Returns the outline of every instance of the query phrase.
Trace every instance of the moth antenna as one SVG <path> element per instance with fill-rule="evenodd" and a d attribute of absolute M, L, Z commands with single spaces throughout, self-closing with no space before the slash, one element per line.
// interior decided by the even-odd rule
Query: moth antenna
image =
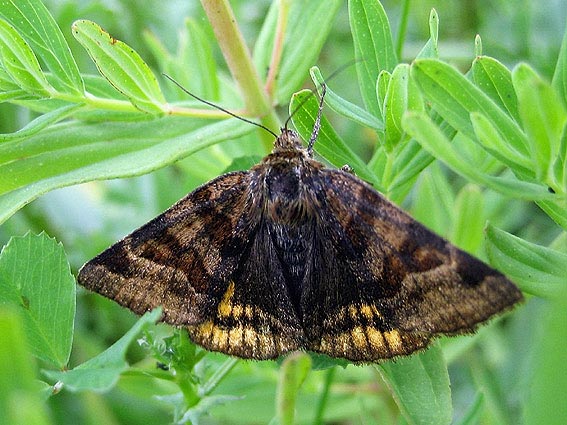
<path fill-rule="evenodd" d="M 313 157 L 313 152 L 314 144 L 318 136 L 320 129 L 320 124 L 324 99 L 326 92 L 326 82 L 328 82 L 345 69 L 359 62 L 363 62 L 365 58 L 358 58 L 360 59 L 355 59 L 348 62 L 337 69 L 320 85 L 321 92 L 318 111 L 311 136 L 308 145 L 308 154 Z M 284 124 L 284 128 L 287 130 L 289 122 L 295 114 L 314 94 L 312 91 L 289 115 Z"/>
<path fill-rule="evenodd" d="M 218 105 L 204 99 L 194 94 L 189 91 L 173 78 L 167 74 L 162 73 L 163 76 L 172 82 L 185 93 L 197 100 L 201 102 L 225 113 L 244 122 L 251 124 L 260 128 L 268 132 L 276 138 L 279 136 L 267 127 L 261 124 L 245 118 L 234 113 Z"/>
<path fill-rule="evenodd" d="M 314 144 L 318 136 L 320 130 L 320 126 L 324 102 L 324 98 L 326 93 L 326 84 L 322 82 L 321 87 L 321 95 L 319 101 L 319 105 L 317 114 L 316 119 L 314 123 L 313 129 L 308 144 L 307 151 L 309 156 L 313 157 L 313 152 Z"/>

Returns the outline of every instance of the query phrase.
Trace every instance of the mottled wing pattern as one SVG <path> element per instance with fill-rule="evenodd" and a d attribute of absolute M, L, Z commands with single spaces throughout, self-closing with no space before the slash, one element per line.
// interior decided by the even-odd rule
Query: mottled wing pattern
<path fill-rule="evenodd" d="M 321 171 L 312 186 L 320 188 L 317 193 L 321 207 L 315 241 L 319 255 L 312 260 L 320 263 L 312 268 L 321 272 L 312 279 L 311 287 L 305 288 L 301 302 L 306 315 L 305 320 L 309 349 L 336 357 L 342 357 L 357 361 L 373 361 L 411 353 L 426 347 L 431 339 L 438 336 L 473 332 L 478 324 L 509 308 L 522 299 L 521 292 L 504 276 L 430 231 L 357 178 L 343 171 L 326 169 Z"/>
<path fill-rule="evenodd" d="M 77 278 L 80 284 L 113 300 L 139 314 L 160 306 L 164 308 L 162 320 L 175 325 L 187 325 L 199 323 L 209 316 L 229 287 L 229 278 L 235 269 L 245 249 L 248 235 L 254 229 L 238 228 L 240 218 L 249 214 L 248 196 L 250 177 L 249 172 L 237 172 L 224 175 L 198 188 L 163 213 L 105 251 L 84 265 Z M 230 239 L 225 235 L 234 235 Z"/>
<path fill-rule="evenodd" d="M 294 350 L 305 348 L 302 326 L 295 312 L 286 287 L 286 283 L 281 264 L 277 258 L 272 240 L 263 221 L 241 258 L 241 263 L 232 276 L 229 289 L 225 294 L 217 309 L 218 313 L 208 321 L 198 326 L 188 327 L 193 341 L 210 349 L 246 358 L 270 359 Z"/>

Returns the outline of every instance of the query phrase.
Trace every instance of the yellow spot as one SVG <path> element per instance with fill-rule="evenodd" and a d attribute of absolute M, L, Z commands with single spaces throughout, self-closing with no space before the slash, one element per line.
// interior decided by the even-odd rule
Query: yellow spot
<path fill-rule="evenodd" d="M 353 305 L 349 305 L 348 309 L 349 311 L 350 317 L 351 315 L 352 320 L 356 321 L 358 317 L 358 309 Z"/>
<path fill-rule="evenodd" d="M 242 305 L 234 305 L 232 308 L 232 315 L 234 318 L 235 319 L 239 319 L 242 314 L 244 309 Z"/>
<path fill-rule="evenodd" d="M 365 304 L 361 306 L 360 310 L 362 314 L 366 319 L 371 320 L 373 317 L 374 316 L 372 308 L 370 305 Z"/>
<path fill-rule="evenodd" d="M 367 327 L 366 329 L 366 333 L 368 340 L 370 344 L 375 350 L 382 351 L 384 348 L 384 339 L 383 334 L 379 331 L 372 327 Z"/>
<path fill-rule="evenodd" d="M 260 350 L 263 353 L 273 353 L 275 349 L 274 339 L 273 338 L 271 334 L 261 333 L 257 334 Z"/>
<path fill-rule="evenodd" d="M 244 311 L 245 315 L 247 319 L 251 320 L 253 316 L 253 310 L 252 306 L 248 305 L 246 305 Z"/>
<path fill-rule="evenodd" d="M 358 326 L 355 326 L 351 331 L 352 340 L 355 347 L 359 350 L 365 350 L 367 347 L 367 342 L 366 335 L 362 327 Z"/>
<path fill-rule="evenodd" d="M 255 347 L 257 344 L 257 338 L 258 334 L 257 333 L 254 329 L 250 327 L 246 327 L 244 330 L 244 341 L 251 347 Z"/>
<path fill-rule="evenodd" d="M 218 350 L 225 350 L 227 346 L 228 336 L 228 332 L 225 330 L 219 327 L 215 326 L 213 329 L 212 334 L 212 345 L 216 346 Z"/>
<path fill-rule="evenodd" d="M 218 313 L 220 317 L 227 317 L 231 315 L 232 309 L 232 298 L 234 294 L 234 282 L 230 281 L 229 285 L 218 307 Z"/>
<path fill-rule="evenodd" d="M 209 338 L 213 330 L 214 325 L 212 321 L 208 321 L 203 323 L 196 327 L 195 328 L 198 333 L 204 338 Z"/>
<path fill-rule="evenodd" d="M 242 344 L 243 333 L 243 329 L 242 326 L 238 326 L 231 329 L 230 328 L 229 335 L 229 342 L 231 347 L 240 347 Z"/>
<path fill-rule="evenodd" d="M 395 352 L 399 351 L 402 346 L 402 340 L 400 335 L 398 331 L 396 330 L 390 330 L 392 331 L 388 331 L 384 332 L 384 336 L 388 342 L 390 346 Z"/>

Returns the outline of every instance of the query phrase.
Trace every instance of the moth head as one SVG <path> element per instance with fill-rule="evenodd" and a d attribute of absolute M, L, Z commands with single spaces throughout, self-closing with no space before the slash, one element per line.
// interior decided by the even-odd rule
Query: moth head
<path fill-rule="evenodd" d="M 282 128 L 281 133 L 276 139 L 272 153 L 278 153 L 284 151 L 304 151 L 305 149 L 302 144 L 301 140 L 298 134 L 294 131 L 286 128 Z"/>

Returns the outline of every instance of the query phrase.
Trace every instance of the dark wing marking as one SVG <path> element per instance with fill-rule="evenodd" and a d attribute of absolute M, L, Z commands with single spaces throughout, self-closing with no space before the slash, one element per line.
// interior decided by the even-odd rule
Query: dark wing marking
<path fill-rule="evenodd" d="M 371 361 L 410 353 L 426 347 L 430 339 L 441 334 L 456 334 L 473 332 L 478 324 L 511 307 L 522 299 L 522 293 L 501 274 L 430 231 L 357 178 L 347 173 L 335 170 L 322 170 L 313 185 L 320 188 L 317 193 L 321 207 L 315 240 L 316 245 L 313 270 L 317 270 L 303 292 L 301 301 L 305 316 L 304 325 L 311 350 L 322 352 L 334 357 L 343 357 L 358 361 Z"/>
<path fill-rule="evenodd" d="M 253 240 L 241 257 L 241 263 L 231 277 L 229 289 L 218 306 L 216 314 L 203 324 L 189 327 L 189 333 L 194 341 L 208 349 L 246 358 L 265 359 L 275 358 L 290 351 L 304 348 L 304 334 L 299 320 L 295 312 L 286 287 L 282 266 L 275 253 L 275 249 L 265 223 L 262 223 L 256 233 Z"/>
<path fill-rule="evenodd" d="M 200 323 L 214 310 L 229 286 L 229 278 L 235 269 L 248 242 L 248 236 L 252 230 L 240 225 L 240 218 L 249 214 L 249 196 L 250 172 L 236 172 L 221 176 L 195 190 L 163 213 L 85 264 L 79 273 L 78 280 L 80 284 L 113 300 L 139 314 L 162 305 L 164 310 L 162 320 L 175 325 L 186 325 Z"/>

